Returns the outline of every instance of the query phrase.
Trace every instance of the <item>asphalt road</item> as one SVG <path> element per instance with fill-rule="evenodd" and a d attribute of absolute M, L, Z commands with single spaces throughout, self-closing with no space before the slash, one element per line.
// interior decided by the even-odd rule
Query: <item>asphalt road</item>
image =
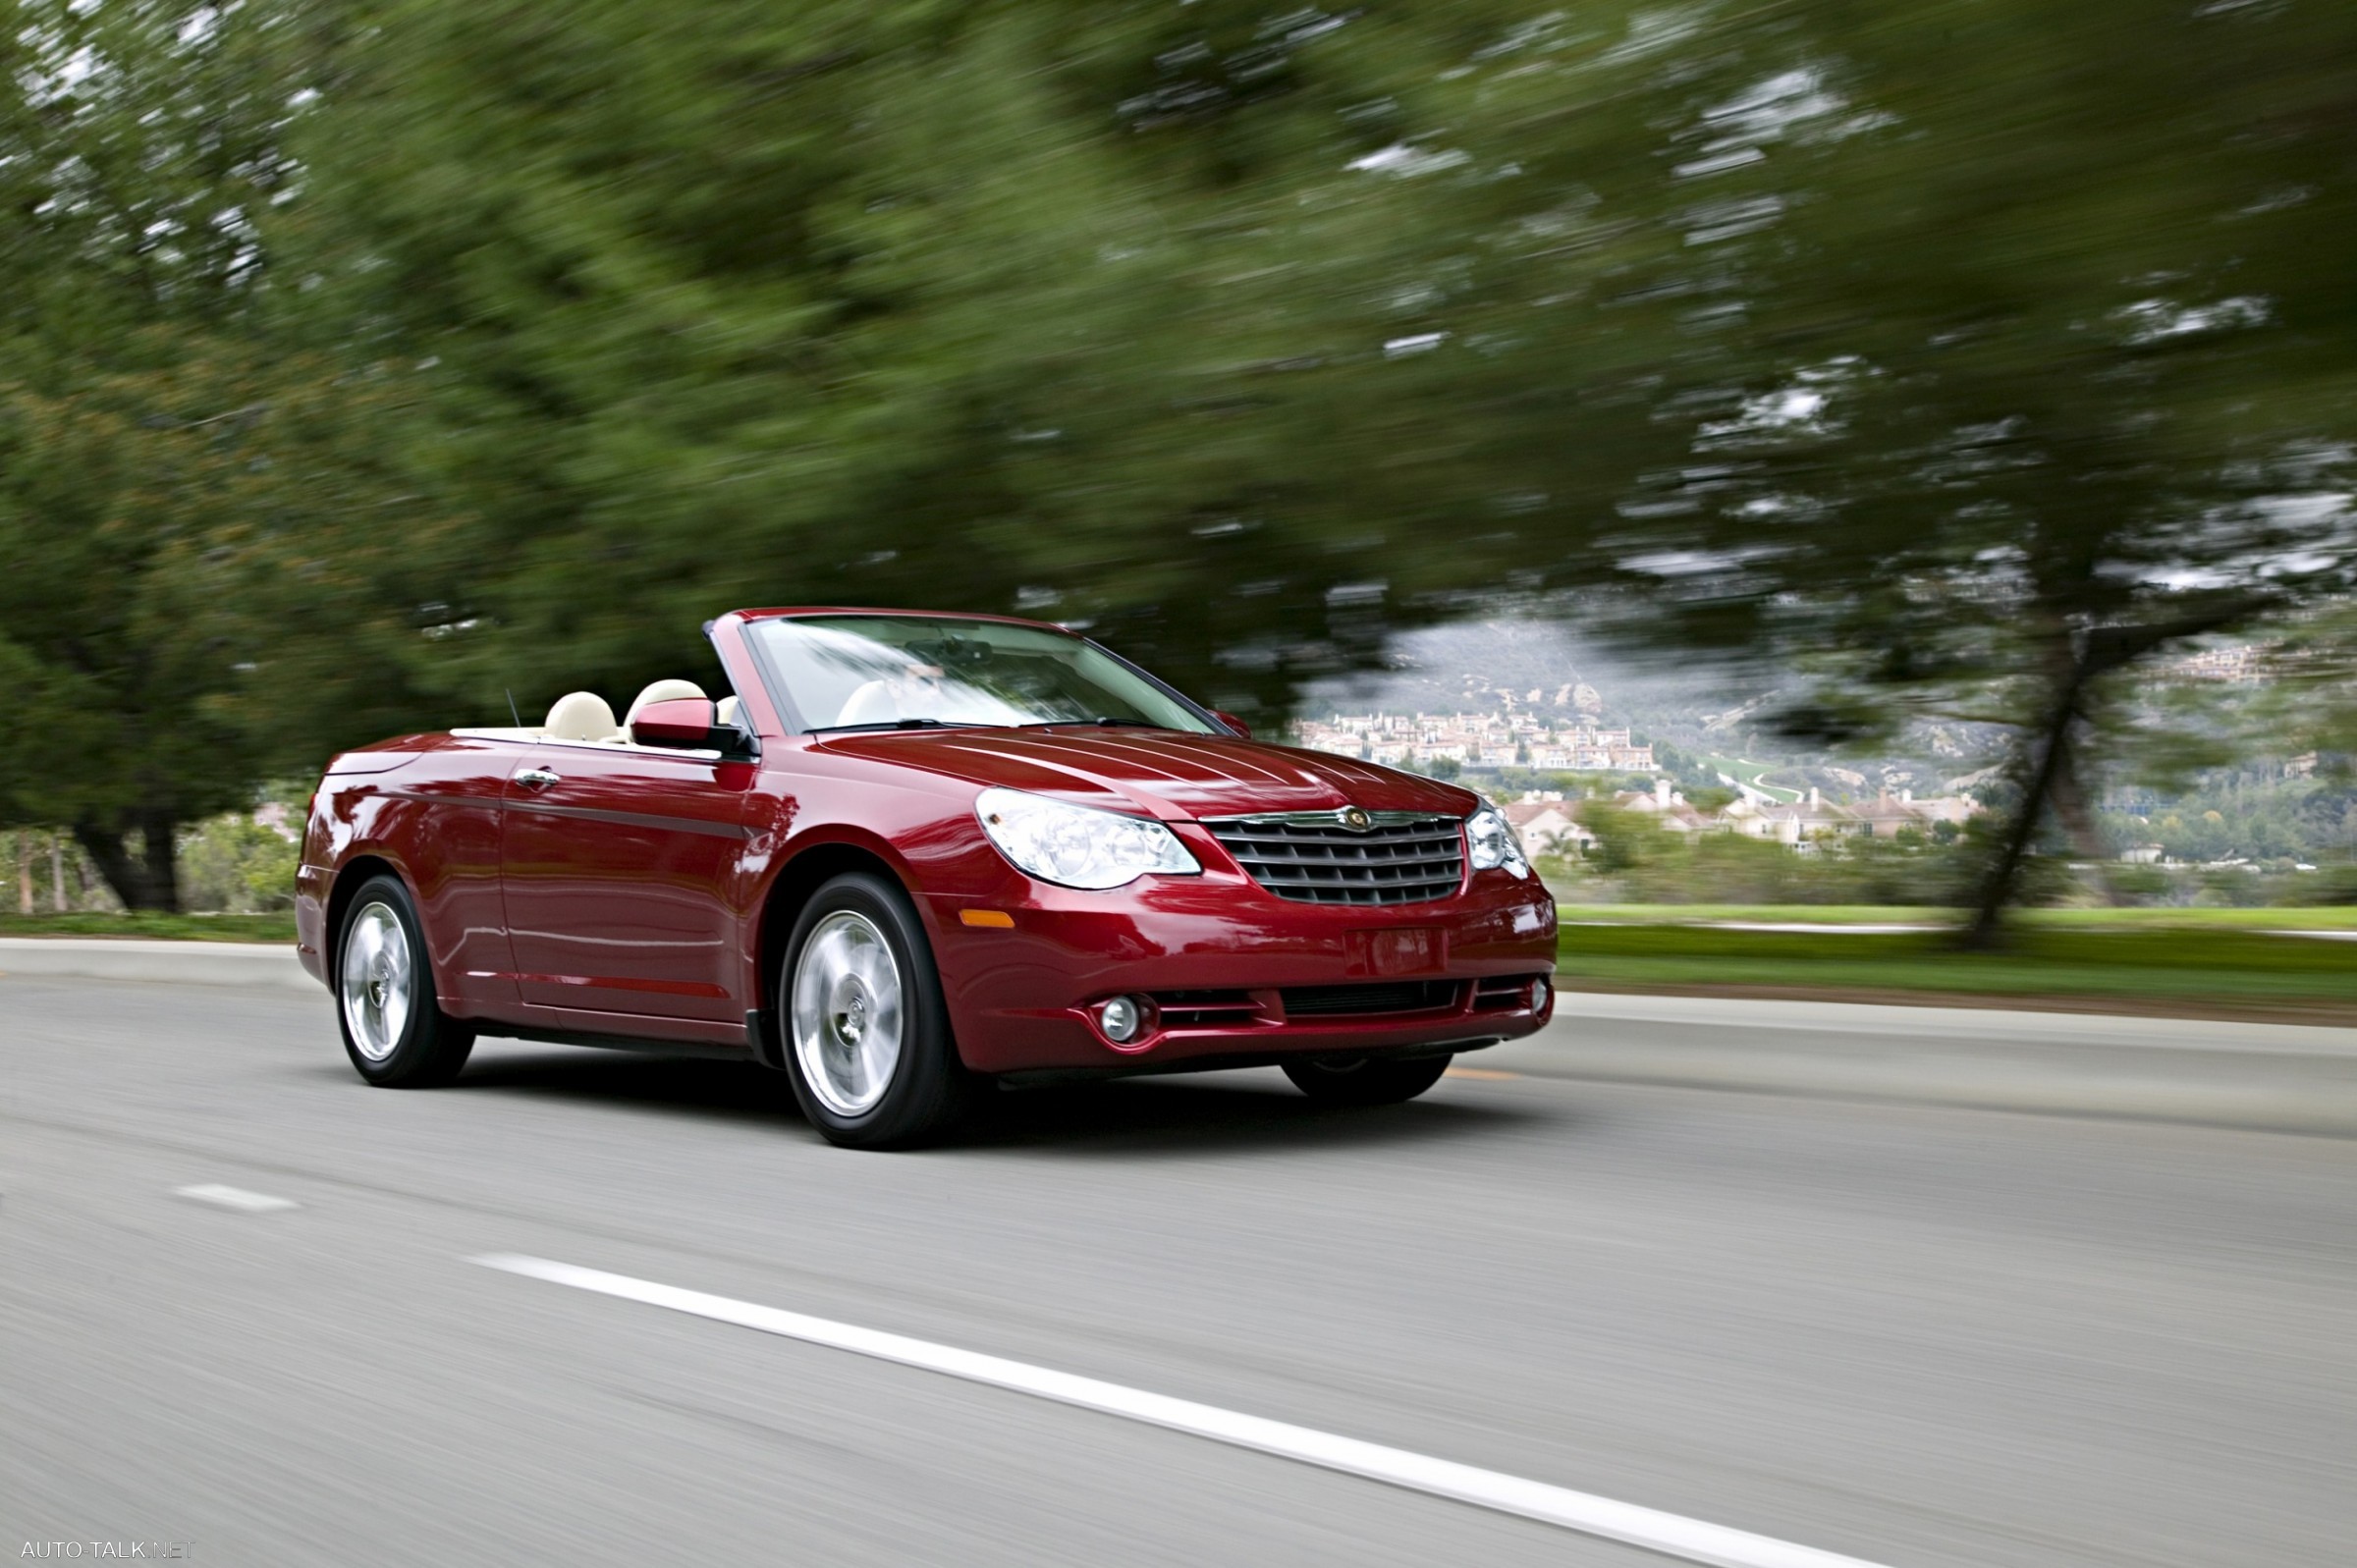
<path fill-rule="evenodd" d="M 455 1089 L 402 1094 L 363 1088 L 340 1057 L 324 994 L 0 978 L 0 1541 L 184 1543 L 199 1563 L 1649 1564 L 1662 1557 L 1523 1519 L 990 1386 L 480 1267 L 476 1255 L 516 1252 L 904 1335 L 1408 1450 L 1899 1567 L 2347 1562 L 2357 1524 L 2357 1141 L 2277 1133 L 1517 1077 L 1453 1077 L 1417 1105 L 1364 1113 L 1316 1110 L 1270 1072 L 1021 1094 L 957 1148 L 889 1157 L 826 1148 L 758 1068 L 490 1045 Z M 294 1203 L 254 1214 L 178 1195 L 207 1183 Z M 1590 1026 L 1625 1036 L 1693 1026 L 1616 1020 Z"/>

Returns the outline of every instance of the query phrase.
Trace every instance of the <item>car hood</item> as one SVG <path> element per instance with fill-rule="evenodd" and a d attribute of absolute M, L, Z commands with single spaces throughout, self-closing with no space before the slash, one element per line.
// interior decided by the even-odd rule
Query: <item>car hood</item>
<path fill-rule="evenodd" d="M 1428 778 L 1320 752 L 1232 737 L 1141 729 L 1072 729 L 1055 730 L 981 729 L 862 732 L 824 738 L 816 749 L 916 768 L 981 784 L 1029 790 L 1098 805 L 1136 807 L 1170 820 L 1253 812 L 1329 810 L 1344 806 L 1464 815 L 1478 803 L 1472 792 Z"/>

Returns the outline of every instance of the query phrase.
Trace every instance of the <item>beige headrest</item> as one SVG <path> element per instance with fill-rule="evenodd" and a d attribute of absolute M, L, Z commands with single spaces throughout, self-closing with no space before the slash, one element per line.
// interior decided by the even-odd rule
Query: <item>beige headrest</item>
<path fill-rule="evenodd" d="M 716 703 L 716 723 L 723 728 L 743 727 L 743 712 L 741 698 L 733 694 L 722 698 Z"/>
<path fill-rule="evenodd" d="M 624 728 L 634 722 L 644 708 L 653 702 L 685 699 L 705 699 L 706 692 L 693 681 L 678 678 L 666 678 L 653 681 L 644 687 L 630 705 L 624 719 Z"/>
<path fill-rule="evenodd" d="M 620 732 L 610 706 L 602 697 L 588 691 L 575 691 L 559 699 L 549 712 L 543 733 L 550 739 L 599 741 L 615 739 Z"/>

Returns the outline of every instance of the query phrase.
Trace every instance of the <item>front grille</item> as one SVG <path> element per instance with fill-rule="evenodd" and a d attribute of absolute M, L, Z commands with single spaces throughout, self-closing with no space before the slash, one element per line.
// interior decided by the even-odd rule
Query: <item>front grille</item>
<path fill-rule="evenodd" d="M 1357 831 L 1343 825 L 1339 812 L 1208 820 L 1203 825 L 1257 883 L 1280 897 L 1300 901 L 1347 904 L 1398 904 L 1439 899 L 1455 893 L 1462 880 L 1464 848 L 1459 821 L 1447 815 L 1374 814 L 1371 826 Z"/>
<path fill-rule="evenodd" d="M 1451 980 L 1431 980 L 1287 988 L 1280 993 L 1288 1017 L 1338 1015 L 1364 1015 L 1414 1012 L 1453 1006 L 1459 999 L 1461 982 Z"/>

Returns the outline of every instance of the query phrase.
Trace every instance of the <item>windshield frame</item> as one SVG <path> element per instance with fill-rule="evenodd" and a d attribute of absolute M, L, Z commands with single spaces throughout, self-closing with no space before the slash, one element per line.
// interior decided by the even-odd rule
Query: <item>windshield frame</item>
<path fill-rule="evenodd" d="M 1215 711 L 1199 703 L 1158 676 L 1097 640 L 1064 626 L 1002 616 L 922 611 L 827 609 L 747 619 L 744 645 L 787 731 L 812 737 L 846 734 L 922 733 L 970 729 L 1105 728 L 1086 720 L 1044 721 L 1010 727 L 957 722 L 883 726 L 816 726 L 809 723 L 771 655 L 768 639 L 757 632 L 766 623 L 801 621 L 904 620 L 921 619 L 951 622 L 991 623 L 1023 627 L 1069 639 L 1097 652 L 1203 723 L 1205 734 L 1229 739 L 1239 738 L 1235 730 Z M 1136 728 L 1163 729 L 1141 721 Z"/>

